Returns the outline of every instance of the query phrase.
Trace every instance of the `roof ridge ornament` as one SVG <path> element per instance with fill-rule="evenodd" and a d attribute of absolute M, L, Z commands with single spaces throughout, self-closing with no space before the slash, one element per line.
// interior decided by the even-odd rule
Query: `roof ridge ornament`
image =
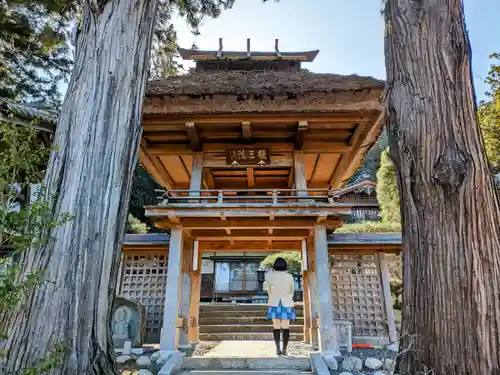
<path fill-rule="evenodd" d="M 217 58 L 221 58 L 222 57 L 223 49 L 223 38 L 219 38 L 219 48 L 217 54 Z"/>
<path fill-rule="evenodd" d="M 279 57 L 281 58 L 282 56 L 280 52 L 278 47 L 279 39 L 275 39 L 275 52 L 278 58 Z"/>

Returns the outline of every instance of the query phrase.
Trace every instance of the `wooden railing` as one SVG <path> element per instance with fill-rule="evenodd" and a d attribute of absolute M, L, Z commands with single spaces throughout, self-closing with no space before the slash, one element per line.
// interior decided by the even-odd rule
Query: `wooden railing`
<path fill-rule="evenodd" d="M 222 206 L 243 204 L 250 205 L 258 204 L 259 205 L 308 205 L 312 204 L 316 205 L 341 206 L 351 206 L 353 202 L 340 201 L 337 190 L 319 189 L 307 189 L 303 190 L 297 189 L 225 189 L 221 190 L 213 189 L 203 189 L 201 190 L 172 190 L 168 191 L 158 190 L 158 205 L 177 206 L 221 205 Z M 374 204 L 365 202 L 364 203 L 356 202 L 356 206 L 371 206 Z"/>

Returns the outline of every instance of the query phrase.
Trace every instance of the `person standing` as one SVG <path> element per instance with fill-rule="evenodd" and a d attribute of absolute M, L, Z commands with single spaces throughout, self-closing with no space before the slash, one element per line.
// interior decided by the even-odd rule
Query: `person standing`
<path fill-rule="evenodd" d="M 275 260 L 272 271 L 268 273 L 263 286 L 268 295 L 268 307 L 266 317 L 267 320 L 272 320 L 273 324 L 273 335 L 276 346 L 277 355 L 287 355 L 287 349 L 290 333 L 290 321 L 296 320 L 296 314 L 293 303 L 294 287 L 294 280 L 292 275 L 287 272 L 287 265 L 286 260 L 280 257 Z M 283 349 L 280 348 L 280 342 L 281 330 L 283 334 Z"/>

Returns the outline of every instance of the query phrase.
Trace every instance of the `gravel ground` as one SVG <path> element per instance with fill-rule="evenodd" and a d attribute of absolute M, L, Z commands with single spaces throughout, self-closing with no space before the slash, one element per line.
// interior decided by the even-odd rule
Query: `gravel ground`
<path fill-rule="evenodd" d="M 190 349 L 187 353 L 187 356 L 202 356 L 206 354 L 220 344 L 220 342 L 218 341 L 202 341 L 197 343 L 195 347 Z"/>
<path fill-rule="evenodd" d="M 317 350 L 315 349 L 310 345 L 306 343 L 298 342 L 290 342 L 287 349 L 288 355 L 293 356 L 307 356 L 312 352 L 317 352 Z"/>

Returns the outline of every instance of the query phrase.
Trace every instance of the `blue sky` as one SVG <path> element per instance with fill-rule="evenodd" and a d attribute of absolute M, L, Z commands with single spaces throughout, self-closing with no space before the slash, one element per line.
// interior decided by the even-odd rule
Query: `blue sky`
<path fill-rule="evenodd" d="M 251 50 L 274 50 L 274 39 L 279 38 L 280 50 L 310 50 L 319 49 L 320 53 L 314 62 L 302 65 L 312 71 L 333 73 L 369 75 L 379 78 L 385 78 L 385 71 L 383 43 L 384 28 L 383 19 L 380 13 L 381 6 L 379 0 L 282 0 L 278 3 L 272 1 L 264 3 L 258 0 L 236 0 L 234 8 L 226 11 L 216 20 L 206 19 L 200 29 L 201 35 L 196 37 L 187 29 L 182 19 L 176 19 L 175 24 L 178 31 L 179 43 L 182 47 L 189 48 L 194 41 L 200 49 L 218 49 L 218 37 L 223 37 L 225 50 L 246 50 L 246 38 L 251 38 Z M 471 41 L 474 81 L 478 100 L 485 99 L 484 92 L 488 89 L 483 81 L 489 69 L 490 63 L 488 55 L 494 52 L 500 52 L 500 23 L 497 18 L 500 13 L 500 2 L 496 0 L 464 0 L 467 25 Z M 184 62 L 186 68 L 192 65 Z"/>

